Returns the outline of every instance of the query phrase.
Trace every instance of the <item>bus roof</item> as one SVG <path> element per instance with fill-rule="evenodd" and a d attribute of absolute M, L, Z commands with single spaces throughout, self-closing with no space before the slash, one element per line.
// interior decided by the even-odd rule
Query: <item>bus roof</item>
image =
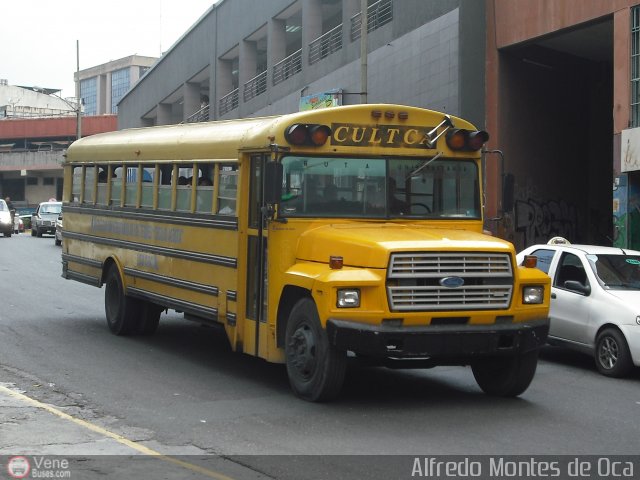
<path fill-rule="evenodd" d="M 404 111 L 408 115 L 405 124 L 435 127 L 444 117 L 443 113 L 416 107 L 382 104 L 365 104 L 321 109 L 274 116 L 160 126 L 129 129 L 93 135 L 74 142 L 67 151 L 66 162 L 123 162 L 130 161 L 191 159 L 195 160 L 238 159 L 238 150 L 267 150 L 272 143 L 289 146 L 283 135 L 286 127 L 296 123 L 329 124 L 366 124 L 398 122 L 397 114 Z M 476 129 L 472 124 L 457 117 L 451 116 L 457 128 Z M 373 120 L 372 111 L 391 112 L 395 114 L 394 121 L 384 117 Z M 424 155 L 424 146 L 419 152 Z M 341 151 L 340 147 L 331 150 Z M 297 147 L 302 151 L 306 147 Z"/>

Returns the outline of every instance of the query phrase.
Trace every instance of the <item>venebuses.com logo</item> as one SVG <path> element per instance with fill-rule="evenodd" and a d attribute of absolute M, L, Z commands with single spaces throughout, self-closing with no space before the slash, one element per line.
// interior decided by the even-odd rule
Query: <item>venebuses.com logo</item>
<path fill-rule="evenodd" d="M 14 456 L 9 459 L 7 463 L 7 471 L 11 478 L 22 479 L 28 476 L 30 472 L 31 468 L 30 464 L 27 458 L 23 456 Z"/>

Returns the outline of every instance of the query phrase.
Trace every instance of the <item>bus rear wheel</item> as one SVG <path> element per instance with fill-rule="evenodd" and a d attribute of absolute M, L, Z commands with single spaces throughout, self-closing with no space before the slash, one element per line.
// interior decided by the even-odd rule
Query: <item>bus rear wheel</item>
<path fill-rule="evenodd" d="M 140 301 L 125 295 L 124 290 L 123 283 L 117 267 L 114 264 L 110 266 L 106 276 L 105 287 L 105 310 L 107 323 L 110 330 L 113 334 L 121 336 L 128 335 L 136 332 L 138 328 L 138 320 L 142 309 Z"/>
<path fill-rule="evenodd" d="M 326 332 L 321 325 L 315 304 L 311 299 L 305 298 L 298 301 L 291 311 L 286 330 L 285 346 L 286 366 L 290 384 L 294 393 L 305 400 L 318 402 L 331 400 L 338 395 L 343 385 L 346 369 L 346 352 L 335 349 L 329 342 Z"/>
<path fill-rule="evenodd" d="M 494 396 L 511 397 L 517 396 L 524 392 L 530 384 L 534 376 L 536 370 L 538 358 L 538 350 L 521 354 L 510 357 L 497 357 L 480 360 L 472 365 L 473 374 L 479 386 L 486 394 Z"/>
<path fill-rule="evenodd" d="M 153 335 L 157 329 L 163 308 L 150 302 L 142 302 L 136 328 L 136 333 L 140 335 Z"/>

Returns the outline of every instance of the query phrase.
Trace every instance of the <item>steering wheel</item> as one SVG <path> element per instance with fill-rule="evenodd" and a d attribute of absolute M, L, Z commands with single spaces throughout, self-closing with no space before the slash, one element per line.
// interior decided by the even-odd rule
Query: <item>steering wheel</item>
<path fill-rule="evenodd" d="M 410 207 L 417 206 L 421 207 L 425 209 L 427 213 L 431 213 L 431 211 L 430 207 L 425 204 L 421 203 L 412 203 L 409 205 Z"/>

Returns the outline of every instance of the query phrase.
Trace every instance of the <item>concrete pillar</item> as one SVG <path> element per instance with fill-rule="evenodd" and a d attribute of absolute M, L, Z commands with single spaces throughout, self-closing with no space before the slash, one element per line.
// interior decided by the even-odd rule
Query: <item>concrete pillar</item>
<path fill-rule="evenodd" d="M 161 103 L 157 105 L 157 120 L 156 125 L 166 125 L 172 123 L 172 105 L 165 103 Z"/>
<path fill-rule="evenodd" d="M 200 84 L 187 82 L 183 84 L 183 116 L 182 120 L 185 120 L 195 113 L 201 108 L 200 95 Z"/>
<path fill-rule="evenodd" d="M 321 0 L 303 0 L 302 7 L 302 62 L 303 70 L 309 63 L 309 44 L 320 36 L 322 35 L 322 4 Z"/>
<path fill-rule="evenodd" d="M 343 48 L 345 48 L 351 44 L 351 18 L 360 12 L 360 8 L 361 4 L 360 0 L 343 0 L 342 20 L 343 28 L 343 34 L 342 38 Z"/>
<path fill-rule="evenodd" d="M 267 70 L 268 84 L 273 86 L 273 66 L 282 60 L 286 57 L 286 33 L 285 29 L 286 25 L 286 20 L 271 19 L 268 26 L 267 49 Z"/>
<path fill-rule="evenodd" d="M 240 45 L 239 60 L 239 87 L 240 99 L 243 99 L 244 85 L 257 74 L 257 52 L 256 43 L 252 41 L 242 41 Z"/>

